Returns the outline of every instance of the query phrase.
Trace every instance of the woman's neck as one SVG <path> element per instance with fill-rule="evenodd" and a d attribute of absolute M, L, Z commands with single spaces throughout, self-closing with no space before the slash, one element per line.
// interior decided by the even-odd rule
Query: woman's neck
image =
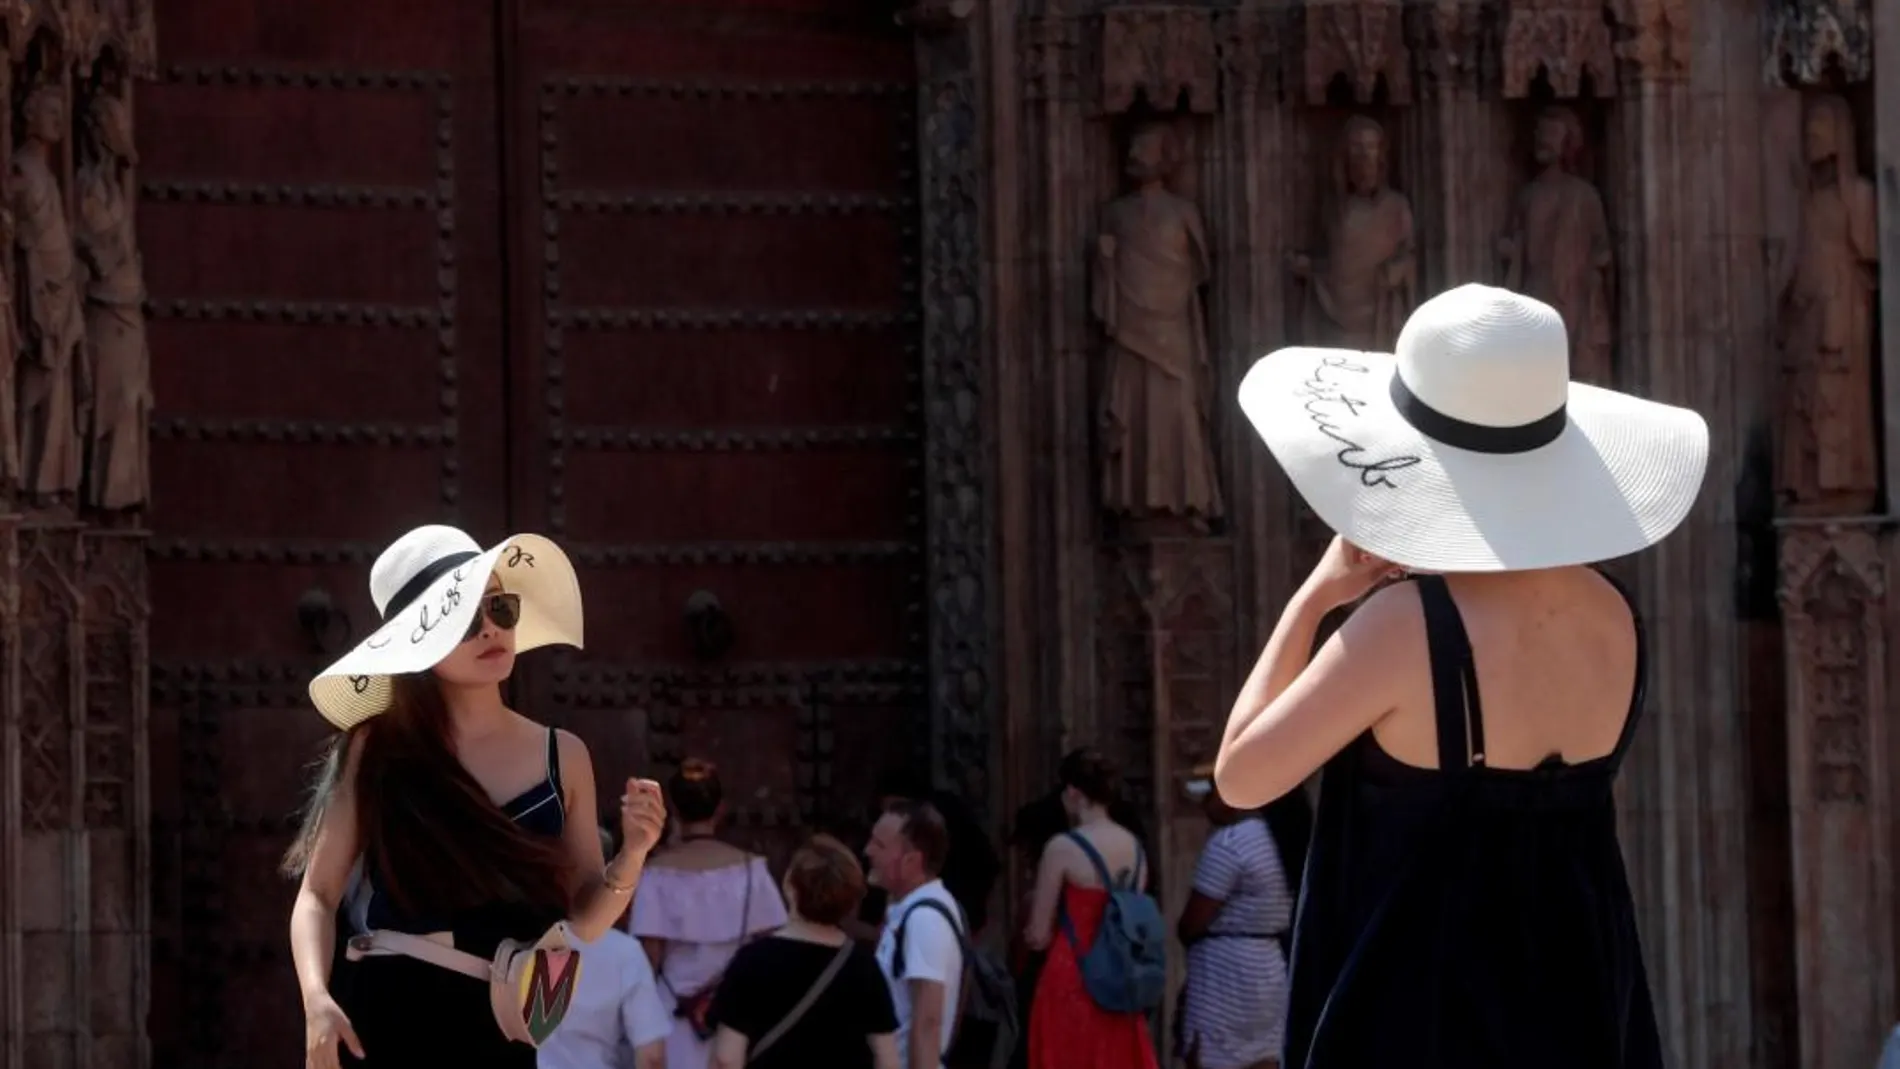
<path fill-rule="evenodd" d="M 780 930 L 778 934 L 787 938 L 835 947 L 842 945 L 848 937 L 842 929 L 835 926 L 818 924 L 804 919 L 794 914 Z"/>
<path fill-rule="evenodd" d="M 716 837 L 717 831 L 717 819 L 704 821 L 686 822 L 681 822 L 681 840 L 707 839 Z"/>
<path fill-rule="evenodd" d="M 1114 823 L 1107 811 L 1106 807 L 1093 803 L 1081 807 L 1076 818 L 1076 827 L 1096 826 Z"/>
<path fill-rule="evenodd" d="M 492 734 L 506 724 L 508 709 L 502 700 L 499 686 L 490 684 L 462 687 L 441 684 L 444 701 L 449 711 L 452 734 L 458 739 L 479 739 Z"/>

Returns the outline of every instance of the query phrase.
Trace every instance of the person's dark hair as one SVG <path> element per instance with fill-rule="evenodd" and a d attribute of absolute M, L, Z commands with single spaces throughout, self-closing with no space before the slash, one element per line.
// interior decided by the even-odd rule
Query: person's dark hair
<path fill-rule="evenodd" d="M 862 867 L 853 852 L 831 836 L 818 834 L 797 850 L 788 864 L 786 883 L 792 894 L 797 915 L 814 924 L 836 926 L 856 912 L 866 892 L 866 880 Z"/>
<path fill-rule="evenodd" d="M 668 792 L 675 812 L 682 822 L 697 823 L 712 820 L 717 814 L 723 799 L 723 787 L 713 762 L 698 758 L 686 758 L 668 781 Z"/>
<path fill-rule="evenodd" d="M 392 676 L 390 709 L 334 739 L 321 766 L 304 813 L 302 830 L 282 861 L 284 874 L 300 879 L 310 860 L 322 819 L 339 785 L 350 746 L 361 749 L 353 786 L 358 840 L 382 892 L 405 912 L 452 912 L 498 902 L 566 911 L 569 907 L 569 861 L 561 841 L 532 834 L 507 816 L 453 754 L 449 739 L 449 710 L 432 672 Z"/>
<path fill-rule="evenodd" d="M 892 806 L 886 811 L 900 818 L 900 831 L 909 845 L 923 856 L 925 872 L 934 877 L 941 874 L 949 851 L 949 837 L 946 823 L 940 811 L 928 801 L 903 801 Z"/>
<path fill-rule="evenodd" d="M 1119 778 L 1113 765 L 1101 752 L 1091 747 L 1082 747 L 1068 753 L 1061 761 L 1058 770 L 1058 779 L 1062 786 L 1073 788 L 1098 805 L 1109 806 L 1119 799 Z"/>

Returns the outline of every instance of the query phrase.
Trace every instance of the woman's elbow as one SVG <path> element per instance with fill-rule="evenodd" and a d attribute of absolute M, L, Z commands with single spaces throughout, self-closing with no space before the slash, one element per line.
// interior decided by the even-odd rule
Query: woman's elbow
<path fill-rule="evenodd" d="M 1260 762 L 1250 759 L 1250 755 L 1237 747 L 1230 746 L 1222 750 L 1215 763 L 1214 782 L 1222 801 L 1234 808 L 1244 810 L 1258 808 L 1276 799 L 1285 792 L 1289 785 L 1280 783 L 1281 778 L 1270 768 L 1260 767 Z"/>

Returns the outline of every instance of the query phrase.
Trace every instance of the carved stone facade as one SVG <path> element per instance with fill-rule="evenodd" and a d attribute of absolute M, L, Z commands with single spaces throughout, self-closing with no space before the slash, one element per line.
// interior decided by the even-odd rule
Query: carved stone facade
<path fill-rule="evenodd" d="M 110 397 L 150 397 L 140 320 L 131 143 L 133 82 L 153 69 L 153 17 L 149 2 L 0 2 L 0 28 L 10 55 L 0 87 L 13 134 L 0 143 L 11 163 L 0 192 L 0 426 L 0 740 L 0 1066 L 134 1067 L 149 1064 L 151 892 L 147 662 L 148 603 L 144 533 L 146 425 L 142 413 L 130 425 L 98 410 Z M 85 313 L 86 294 L 124 291 L 114 327 Z M 72 221 L 89 215 L 103 230 L 76 235 Z"/>
<path fill-rule="evenodd" d="M 351 627 L 339 576 L 359 578 L 372 544 L 244 534 L 256 511 L 174 513 L 146 556 L 147 446 L 173 450 L 175 470 L 241 453 L 287 470 L 317 452 L 374 446 L 377 478 L 465 523 L 497 526 L 517 511 L 563 535 L 586 530 L 609 474 L 764 455 L 776 479 L 819 449 L 900 450 L 887 472 L 893 534 L 846 544 L 601 539 L 576 552 L 633 614 L 655 575 L 880 568 L 851 618 L 824 627 L 900 653 L 837 663 L 800 653 L 727 668 L 560 662 L 523 685 L 593 740 L 602 766 L 673 761 L 769 721 L 796 761 L 758 764 L 784 795 L 743 815 L 745 833 L 778 842 L 862 803 L 873 770 L 855 755 L 911 750 L 1000 831 L 1009 810 L 1042 792 L 1063 749 L 1091 741 L 1118 755 L 1153 828 L 1164 904 L 1179 910 L 1203 832 L 1179 782 L 1213 751 L 1231 694 L 1326 536 L 1230 407 L 1250 360 L 1291 341 L 1386 346 L 1417 299 L 1463 280 L 1513 281 L 1564 310 L 1579 375 L 1702 410 L 1715 435 L 1705 498 L 1676 537 L 1633 564 L 1658 671 L 1621 789 L 1628 857 L 1666 1040 L 1677 1066 L 1862 1069 L 1895 1016 L 1893 733 L 1893 506 L 1885 485 L 1900 452 L 1900 206 L 1874 161 L 1900 158 L 1900 111 L 1876 70 L 1900 71 L 1900 6 L 1873 0 L 1777 0 L 1757 5 L 1584 0 L 1331 0 L 1143 5 L 1084 0 L 928 0 L 896 9 L 916 82 L 808 64 L 743 82 L 566 69 L 573 41 L 525 65 L 511 119 L 494 117 L 493 39 L 442 38 L 434 8 L 376 7 L 418 56 L 381 70 L 305 53 L 232 62 L 180 5 L 198 55 L 165 70 L 173 137 L 253 112 L 192 109 L 248 97 L 389 123 L 391 179 L 357 184 L 169 172 L 134 198 L 140 79 L 159 73 L 152 6 L 133 0 L 0 0 L 9 51 L 0 336 L 0 830 L 0 1067 L 150 1065 L 154 968 L 169 976 L 152 1028 L 180 1064 L 261 1064 L 286 1043 L 282 1006 L 251 1014 L 251 976 L 285 977 L 280 916 L 260 906 L 233 932 L 214 920 L 285 889 L 262 875 L 290 804 L 299 680 Z M 888 228 L 895 281 L 876 307 L 709 309 L 620 297 L 630 230 L 662 218 L 709 235 L 729 224 Z M 625 354 L 664 348 L 671 369 L 795 343 L 894 352 L 892 425 L 792 431 L 617 428 L 642 398 L 613 392 Z M 227 345 L 235 328 L 356 352 L 417 338 L 419 376 L 377 385 L 421 402 L 403 421 L 153 418 L 148 329 L 182 351 Z M 770 141 L 778 108 L 811 108 L 858 142 L 890 135 L 890 152 L 863 169 L 902 188 L 810 198 L 672 191 L 612 149 L 664 104 Z M 312 611 L 295 655 L 185 653 L 149 668 L 147 560 L 167 589 L 267 595 Z M 255 300 L 230 280 L 280 268 L 350 213 L 372 213 L 406 258 L 379 279 L 408 297 L 337 301 L 303 275 Z M 133 222 L 185 244 L 208 206 L 286 210 L 269 257 L 230 238 L 224 293 L 181 293 L 177 280 L 219 264 L 147 278 Z M 695 583 L 661 610 L 716 603 L 728 620 L 716 659 L 804 625 L 759 626 L 763 595 Z M 1203 376 L 1161 410 L 1112 385 L 1141 363 Z M 1167 477 L 1121 463 L 1116 433 L 1172 443 Z M 1762 692 L 1744 653 L 1779 644 L 1786 671 Z M 1741 709 L 1786 727 L 1786 748 L 1749 746 Z M 531 250 L 524 278 L 501 277 L 499 230 Z M 167 711 L 161 745 L 148 745 L 146 674 Z M 482 436 L 484 415 L 534 429 L 505 446 Z M 481 192 L 526 184 L 523 206 L 478 205 Z M 298 503 L 258 481 L 259 509 L 294 515 Z M 1744 556 L 1750 544 L 1778 548 L 1779 582 Z M 153 779 L 190 806 L 154 818 Z M 765 179 L 811 175 L 761 149 Z M 526 472 L 512 512 L 493 471 Z M 1739 86 L 1732 72 L 1758 63 L 1770 84 Z M 526 6 L 522 36 L 558 35 Z M 525 366 L 518 404 L 495 376 Z M 523 146 L 506 182 L 495 144 Z"/>
<path fill-rule="evenodd" d="M 1825 905 L 1804 892 L 1787 901 L 1779 889 L 1812 864 L 1791 865 L 1763 845 L 1793 834 L 1812 863 L 1855 874 L 1855 910 L 1894 908 L 1893 892 L 1862 856 L 1789 809 L 1774 786 L 1795 772 L 1764 739 L 1812 689 L 1792 607 L 1776 618 L 1773 546 L 1801 540 L 1776 527 L 1772 486 L 1805 479 L 1788 502 L 1815 497 L 1808 468 L 1789 468 L 1784 451 L 1813 457 L 1814 434 L 1858 444 L 1829 454 L 1861 496 L 1828 498 L 1815 520 L 1891 516 L 1874 472 L 1900 470 L 1900 359 L 1872 324 L 1900 322 L 1900 203 L 1864 192 L 1869 144 L 1900 153 L 1900 111 L 1890 90 L 1869 91 L 1875 53 L 1900 58 L 1900 7 L 1861 0 L 1777 0 L 1766 23 L 1758 7 L 1686 0 L 1247 0 L 1215 6 L 993 1 L 981 6 L 995 67 L 989 82 L 999 440 L 1002 668 L 1013 804 L 1034 795 L 1067 745 L 1095 742 L 1124 756 L 1166 850 L 1162 896 L 1171 906 L 1192 860 L 1194 821 L 1174 791 L 1326 536 L 1225 400 L 1210 421 L 1226 517 L 1203 535 L 1144 536 L 1103 517 L 1117 511 L 1099 489 L 1095 402 L 1101 354 L 1110 342 L 1092 303 L 1100 289 L 1099 207 L 1122 180 L 1128 130 L 1165 123 L 1188 148 L 1179 195 L 1193 203 L 1210 250 L 1203 296 L 1216 399 L 1227 398 L 1251 360 L 1290 342 L 1387 346 L 1415 300 L 1462 281 L 1509 282 L 1558 305 L 1570 327 L 1576 377 L 1697 408 L 1712 425 L 1712 467 L 1690 520 L 1656 552 L 1612 562 L 1638 588 L 1657 668 L 1647 711 L 1619 789 L 1628 861 L 1672 1065 L 1849 1066 L 1862 1063 L 1899 1011 L 1888 977 L 1848 992 L 1846 982 L 1900 956 L 1889 924 L 1859 958 L 1823 944 Z M 1141 86 L 1099 95 L 1107 19 L 1197 31 L 1148 31 L 1139 74 L 1102 83 Z M 1155 591 L 1202 589 L 1209 581 L 1229 596 L 1196 601 L 1209 617 L 1187 629 L 1218 640 L 1215 660 L 1174 656 L 1183 630 Z M 1866 791 L 1884 791 L 1895 743 L 1862 721 L 1863 739 L 1828 720 L 1821 745 L 1828 755 L 1862 747 Z M 1850 418 L 1783 416 L 1784 401 L 1840 392 L 1860 399 Z M 1840 132 L 1810 168 L 1803 155 L 1802 111 L 1829 115 L 1820 125 Z M 1885 609 L 1861 616 L 1871 657 L 1895 639 Z M 1826 103 L 1803 105 L 1795 91 L 1775 87 L 1831 81 L 1847 114 Z M 1771 57 L 1775 88 L 1736 82 L 1732 74 Z M 1886 588 L 1842 588 L 1832 596 L 1866 613 Z M 1229 674 L 1212 708 L 1197 695 L 1205 665 Z M 1214 45 L 1211 98 L 1190 70 L 1204 61 L 1204 18 Z M 1856 826 L 1890 848 L 1893 829 L 1883 810 Z M 1787 650 L 1787 693 L 1757 651 Z M 1831 769 L 1826 792 L 1857 791 L 1861 774 Z M 1799 999 L 1773 979 L 1804 964 Z M 1860 391 L 1790 386 L 1834 376 Z M 1842 997 L 1811 996 L 1807 975 Z"/>

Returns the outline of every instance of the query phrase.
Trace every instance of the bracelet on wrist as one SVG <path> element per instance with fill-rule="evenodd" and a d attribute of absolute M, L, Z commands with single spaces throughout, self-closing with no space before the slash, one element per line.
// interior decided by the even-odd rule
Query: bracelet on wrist
<path fill-rule="evenodd" d="M 602 882 L 605 889 L 615 895 L 629 895 L 635 890 L 635 883 L 620 884 L 615 881 L 610 863 L 602 868 Z"/>

